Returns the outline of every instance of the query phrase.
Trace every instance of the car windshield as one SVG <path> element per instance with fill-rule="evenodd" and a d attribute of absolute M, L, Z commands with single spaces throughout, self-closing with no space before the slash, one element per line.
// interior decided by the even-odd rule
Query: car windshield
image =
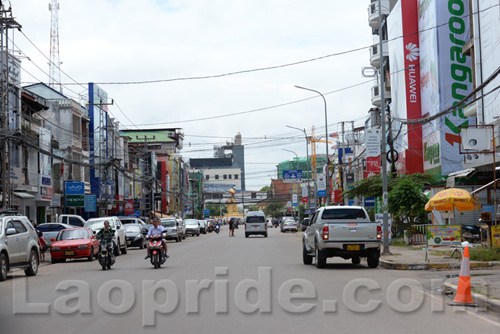
<path fill-rule="evenodd" d="M 364 210 L 357 208 L 345 208 L 347 209 L 341 208 L 336 208 L 334 209 L 325 209 L 323 213 L 321 218 L 324 219 L 365 219 L 367 218 L 365 213 Z"/>
<path fill-rule="evenodd" d="M 262 216 L 247 216 L 247 223 L 263 223 L 265 222 L 265 218 Z"/>
<path fill-rule="evenodd" d="M 125 225 L 125 228 L 127 232 L 140 233 L 141 231 L 141 230 L 140 226 L 134 225 Z"/>
<path fill-rule="evenodd" d="M 109 220 L 104 219 L 100 220 L 102 219 L 98 220 L 94 220 L 88 221 L 87 222 L 84 227 L 88 227 L 94 230 L 100 229 L 104 227 L 104 222 L 107 221 L 110 223 L 110 227 L 112 228 L 116 227 L 114 226 L 114 222 Z"/>
<path fill-rule="evenodd" d="M 75 230 L 62 230 L 59 234 L 57 238 L 57 240 L 69 240 L 84 239 L 88 239 L 89 237 L 89 233 L 87 230 L 83 229 L 79 229 Z"/>
<path fill-rule="evenodd" d="M 172 219 L 167 219 L 169 220 L 161 220 L 161 225 L 164 227 L 175 227 L 176 225 L 176 221 Z"/>
<path fill-rule="evenodd" d="M 121 219 L 119 220 L 123 223 L 121 224 L 131 224 L 136 223 L 136 220 L 134 219 L 130 219 L 131 218 L 127 219 Z"/>
<path fill-rule="evenodd" d="M 187 225 L 194 225 L 198 226 L 198 221 L 196 220 L 186 220 L 185 223 Z"/>

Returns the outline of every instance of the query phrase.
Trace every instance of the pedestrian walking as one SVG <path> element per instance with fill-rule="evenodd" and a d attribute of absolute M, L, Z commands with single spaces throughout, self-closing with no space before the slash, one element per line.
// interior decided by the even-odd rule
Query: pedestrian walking
<path fill-rule="evenodd" d="M 229 235 L 230 237 L 234 237 L 234 232 L 235 224 L 234 219 L 230 219 L 229 224 Z"/>

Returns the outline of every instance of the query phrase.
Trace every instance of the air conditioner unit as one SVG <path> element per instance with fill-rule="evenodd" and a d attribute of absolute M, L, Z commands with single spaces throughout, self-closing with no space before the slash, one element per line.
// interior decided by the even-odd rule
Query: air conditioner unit
<path fill-rule="evenodd" d="M 482 127 L 478 128 L 474 127 L 470 127 L 461 129 L 460 133 L 462 145 L 462 148 L 465 150 L 475 151 L 479 152 L 484 151 L 492 151 L 492 128 L 486 127 Z"/>

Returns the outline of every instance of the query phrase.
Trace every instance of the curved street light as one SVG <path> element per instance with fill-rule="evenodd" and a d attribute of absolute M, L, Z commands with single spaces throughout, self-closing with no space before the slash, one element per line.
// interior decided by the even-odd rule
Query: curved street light
<path fill-rule="evenodd" d="M 326 136 L 325 140 L 326 150 L 326 182 L 326 197 L 325 206 L 328 206 L 330 201 L 329 200 L 330 195 L 329 194 L 329 165 L 328 144 L 329 138 L 328 134 L 327 117 L 327 105 L 326 100 L 323 94 L 318 91 L 300 86 L 295 85 L 295 87 L 301 89 L 310 91 L 314 92 L 318 94 L 322 97 L 324 102 L 325 124 L 325 132 Z"/>

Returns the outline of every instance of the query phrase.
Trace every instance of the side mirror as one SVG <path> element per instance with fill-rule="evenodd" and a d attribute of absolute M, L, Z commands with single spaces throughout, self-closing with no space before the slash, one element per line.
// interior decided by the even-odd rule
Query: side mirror
<path fill-rule="evenodd" d="M 97 232 L 98 231 L 93 230 L 93 231 L 94 236 Z"/>
<path fill-rule="evenodd" d="M 6 231 L 6 235 L 11 235 L 16 234 L 16 232 L 15 228 L 8 228 Z"/>
<path fill-rule="evenodd" d="M 121 229 L 121 226 L 118 225 L 117 228 L 117 230 Z"/>

